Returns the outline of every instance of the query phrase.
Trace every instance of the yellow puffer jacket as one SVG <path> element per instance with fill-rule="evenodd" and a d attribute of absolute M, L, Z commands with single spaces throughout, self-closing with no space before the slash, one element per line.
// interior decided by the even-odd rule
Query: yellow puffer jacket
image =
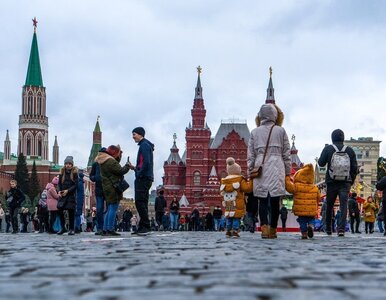
<path fill-rule="evenodd" d="M 294 196 L 293 213 L 297 216 L 305 216 L 316 217 L 318 208 L 318 203 L 320 199 L 320 193 L 318 188 L 314 184 L 314 170 L 312 164 L 307 164 L 302 168 L 295 173 L 294 178 L 294 182 L 292 183 L 290 176 L 286 176 L 285 184 L 286 190 Z"/>
<path fill-rule="evenodd" d="M 376 219 L 376 210 L 378 209 L 377 205 L 373 202 L 370 202 L 366 200 L 363 205 L 364 213 L 364 221 L 374 223 Z"/>
<path fill-rule="evenodd" d="M 220 192 L 224 199 L 223 201 L 223 205 L 225 208 L 225 217 L 230 218 L 242 218 L 245 214 L 245 193 L 252 192 L 253 186 L 253 182 L 245 180 L 244 176 L 238 175 L 229 175 L 221 180 Z"/>

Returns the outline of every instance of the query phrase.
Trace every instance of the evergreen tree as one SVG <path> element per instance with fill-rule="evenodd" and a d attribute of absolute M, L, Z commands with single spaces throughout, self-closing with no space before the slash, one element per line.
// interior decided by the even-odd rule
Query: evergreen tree
<path fill-rule="evenodd" d="M 21 152 L 18 157 L 18 159 L 17 163 L 14 177 L 17 182 L 18 186 L 21 190 L 25 194 L 29 192 L 29 183 L 28 170 L 26 161 L 26 157 Z"/>
<path fill-rule="evenodd" d="M 29 183 L 29 191 L 28 195 L 31 201 L 32 207 L 33 207 L 36 205 L 38 201 L 38 197 L 41 191 L 40 190 L 40 186 L 36 168 L 35 160 L 34 160 L 31 172 Z"/>

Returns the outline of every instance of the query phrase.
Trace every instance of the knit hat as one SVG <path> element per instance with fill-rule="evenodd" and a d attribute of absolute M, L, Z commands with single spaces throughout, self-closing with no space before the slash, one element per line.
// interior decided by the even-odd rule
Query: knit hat
<path fill-rule="evenodd" d="M 226 165 L 226 167 L 228 175 L 241 175 L 241 167 L 236 162 L 235 164 L 235 159 L 232 157 L 228 157 L 226 160 L 227 167 Z"/>
<path fill-rule="evenodd" d="M 59 177 L 57 176 L 56 176 L 52 179 L 51 183 L 55 185 L 57 185 L 59 181 Z"/>
<path fill-rule="evenodd" d="M 120 146 L 118 145 L 110 145 L 107 149 L 106 151 L 107 153 L 115 158 L 122 152 Z"/>
<path fill-rule="evenodd" d="M 64 161 L 64 164 L 69 163 L 73 165 L 74 165 L 73 156 L 67 156 Z"/>
<path fill-rule="evenodd" d="M 145 129 L 142 127 L 137 127 L 133 129 L 132 132 L 132 133 L 136 133 L 142 136 L 143 138 L 145 135 Z"/>
<path fill-rule="evenodd" d="M 332 132 L 331 137 L 333 143 L 336 142 L 343 142 L 344 140 L 344 133 L 341 129 L 337 129 Z"/>

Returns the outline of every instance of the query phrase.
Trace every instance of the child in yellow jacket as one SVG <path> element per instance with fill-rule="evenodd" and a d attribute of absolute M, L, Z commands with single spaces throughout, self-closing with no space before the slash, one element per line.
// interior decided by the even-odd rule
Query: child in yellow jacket
<path fill-rule="evenodd" d="M 294 198 L 293 213 L 298 216 L 297 221 L 299 223 L 302 236 L 302 239 L 313 238 L 313 230 L 315 223 L 315 217 L 317 214 L 318 204 L 320 197 L 319 189 L 314 185 L 314 169 L 312 164 L 307 164 L 296 172 L 292 183 L 290 176 L 286 176 L 285 185 L 288 192 L 292 194 Z"/>
<path fill-rule="evenodd" d="M 221 179 L 220 193 L 223 197 L 222 203 L 225 208 L 225 212 L 224 215 L 226 219 L 226 237 L 230 237 L 239 238 L 240 221 L 245 214 L 245 193 L 252 192 L 253 186 L 252 181 L 246 180 L 241 174 L 241 167 L 235 161 L 231 156 L 226 159 L 227 166 L 226 167 L 228 175 L 224 178 Z"/>

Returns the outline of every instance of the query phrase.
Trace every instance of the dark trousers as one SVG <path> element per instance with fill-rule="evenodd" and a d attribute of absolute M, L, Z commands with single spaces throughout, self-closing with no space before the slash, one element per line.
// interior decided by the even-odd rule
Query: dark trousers
<path fill-rule="evenodd" d="M 269 224 L 272 228 L 277 228 L 280 206 L 280 198 L 279 196 L 275 197 L 271 197 L 268 193 L 268 197 L 264 198 L 259 198 L 259 210 L 260 226 L 267 225 Z M 268 219 L 269 207 L 270 209 L 270 225 Z"/>
<path fill-rule="evenodd" d="M 148 215 L 148 211 L 149 191 L 152 185 L 152 181 L 147 179 L 142 178 L 138 178 L 136 179 L 135 180 L 135 205 L 140 218 L 138 226 L 138 230 L 143 228 L 147 229 L 151 229 L 150 223 Z"/>
<path fill-rule="evenodd" d="M 13 232 L 19 232 L 18 223 L 18 216 L 20 212 L 20 207 L 15 207 L 17 208 L 10 208 L 10 214 L 12 226 Z"/>
<path fill-rule="evenodd" d="M 337 182 L 335 183 L 327 184 L 327 190 L 326 199 L 327 203 L 326 216 L 326 233 L 332 233 L 332 217 L 335 201 L 339 195 L 340 209 L 340 213 L 341 211 L 340 217 L 337 221 L 338 232 L 345 232 L 346 221 L 347 217 L 347 204 L 348 196 L 350 188 L 350 183 L 344 182 Z"/>
<path fill-rule="evenodd" d="M 68 212 L 69 222 L 69 230 L 74 230 L 75 222 L 75 210 L 73 209 L 68 209 L 67 212 Z M 60 210 L 59 209 L 58 214 L 60 218 L 62 230 L 63 230 L 66 228 L 65 225 L 65 221 L 64 210 Z"/>
<path fill-rule="evenodd" d="M 164 214 L 164 212 L 156 212 L 156 222 L 160 228 L 161 224 L 162 226 L 162 218 Z"/>
<path fill-rule="evenodd" d="M 54 224 L 56 220 L 58 213 L 57 215 L 57 211 L 49 211 L 49 232 L 54 233 L 55 233 L 54 226 Z"/>
<path fill-rule="evenodd" d="M 285 231 L 286 231 L 286 223 L 287 219 L 285 218 L 281 218 L 282 226 L 282 230 Z"/>
<path fill-rule="evenodd" d="M 368 233 L 373 233 L 374 231 L 374 222 L 365 222 L 365 232 Z"/>
<path fill-rule="evenodd" d="M 47 210 L 46 212 L 45 212 L 38 217 L 39 221 L 39 232 L 48 232 L 49 230 L 49 215 Z"/>
<path fill-rule="evenodd" d="M 383 221 L 384 223 L 384 227 L 386 231 L 386 198 L 383 196 L 382 204 L 383 210 L 384 221 Z"/>
<path fill-rule="evenodd" d="M 360 231 L 359 230 L 360 222 L 360 218 L 359 214 L 355 214 L 354 216 L 350 215 L 350 225 L 351 231 L 352 233 Z M 354 228 L 354 224 L 356 222 L 355 226 Z"/>

